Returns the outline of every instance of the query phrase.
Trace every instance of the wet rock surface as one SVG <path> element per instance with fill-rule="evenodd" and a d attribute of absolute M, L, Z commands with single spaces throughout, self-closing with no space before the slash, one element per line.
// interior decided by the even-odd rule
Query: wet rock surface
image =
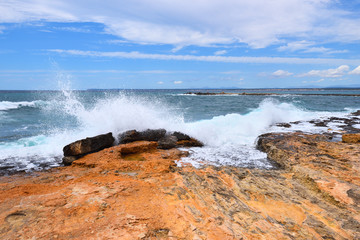
<path fill-rule="evenodd" d="M 166 133 L 166 130 L 164 129 L 148 129 L 144 131 L 130 130 L 123 133 L 119 134 L 118 138 L 120 144 L 133 142 L 138 141 L 157 141 L 164 137 Z"/>
<path fill-rule="evenodd" d="M 90 153 L 96 152 L 112 146 L 115 140 L 111 133 L 106 133 L 108 134 L 104 134 L 93 137 L 88 138 L 79 140 L 75 142 L 69 144 L 64 147 L 63 150 L 64 156 L 63 161 L 64 165 L 69 165 L 78 158 Z"/>
<path fill-rule="evenodd" d="M 316 127 L 323 130 L 324 131 L 328 130 L 331 132 L 337 132 L 342 131 L 342 133 L 346 132 L 347 133 L 360 133 L 360 119 L 359 114 L 360 110 L 350 114 L 346 117 L 330 117 L 322 119 L 318 119 L 306 121 L 298 121 L 287 123 L 280 123 L 274 124 L 278 127 L 284 128 L 288 128 L 295 127 L 300 124 L 309 123 Z M 333 127 L 337 129 L 337 130 L 332 129 Z"/>
<path fill-rule="evenodd" d="M 343 134 L 342 137 L 342 141 L 346 143 L 360 143 L 360 133 L 355 133 L 357 134 Z"/>
<path fill-rule="evenodd" d="M 205 167 L 198 169 L 188 166 L 180 168 L 176 167 L 176 161 L 187 154 L 175 148 L 167 150 L 157 149 L 158 142 L 139 141 L 111 147 L 95 153 L 89 154 L 73 162 L 71 166 L 52 169 L 46 172 L 38 172 L 30 175 L 20 174 L 0 178 L 0 239 L 222 239 L 360 239 L 360 143 L 331 142 L 330 137 L 325 135 L 311 135 L 303 133 L 271 133 L 259 136 L 258 147 L 267 153 L 269 158 L 282 166 L 276 170 L 266 170 L 229 167 Z"/>
<path fill-rule="evenodd" d="M 130 130 L 119 134 L 118 139 L 120 144 L 128 143 L 138 141 L 154 141 L 158 142 L 158 148 L 163 149 L 169 149 L 177 147 L 202 147 L 204 143 L 202 143 L 196 139 L 192 138 L 188 135 L 177 131 L 173 132 L 168 132 L 164 129 L 148 129 L 144 131 Z"/>

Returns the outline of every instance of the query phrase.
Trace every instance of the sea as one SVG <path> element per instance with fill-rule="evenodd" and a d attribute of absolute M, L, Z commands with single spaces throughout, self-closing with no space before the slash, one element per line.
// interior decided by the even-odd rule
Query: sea
<path fill-rule="evenodd" d="M 179 131 L 187 134 L 203 142 L 205 146 L 201 148 L 189 148 L 190 155 L 178 162 L 179 165 L 190 164 L 196 167 L 207 165 L 221 166 L 226 165 L 241 167 L 271 169 L 275 165 L 266 158 L 266 154 L 256 149 L 256 140 L 259 135 L 270 132 L 283 132 L 302 131 L 308 133 L 332 132 L 342 135 L 341 122 L 332 122 L 326 126 L 315 126 L 314 122 L 334 117 L 341 118 L 351 118 L 355 124 L 351 127 L 360 131 L 360 119 L 350 114 L 360 109 L 360 89 L 221 89 L 201 90 L 197 89 L 165 90 L 105 90 L 93 89 L 81 91 L 68 90 L 48 91 L 0 91 L 0 175 L 22 172 L 33 172 L 62 166 L 63 147 L 73 141 L 110 132 L 116 137 L 122 132 L 133 129 L 140 130 L 163 128 L 170 132 Z M 196 92 L 235 93 L 223 95 L 197 95 Z M 249 95 L 241 93 L 266 93 L 266 95 Z M 282 127 L 281 123 L 292 123 L 290 127 Z"/>

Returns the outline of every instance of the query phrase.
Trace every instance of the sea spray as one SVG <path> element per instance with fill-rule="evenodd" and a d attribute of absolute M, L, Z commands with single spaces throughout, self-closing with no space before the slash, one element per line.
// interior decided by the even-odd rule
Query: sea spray
<path fill-rule="evenodd" d="M 199 165 L 203 163 L 218 165 L 231 165 L 243 167 L 255 167 L 272 168 L 265 155 L 255 149 L 255 140 L 258 135 L 270 131 L 284 131 L 276 127 L 276 123 L 283 122 L 310 120 L 334 115 L 343 116 L 349 112 L 335 112 L 321 112 L 309 111 L 307 107 L 300 107 L 299 99 L 288 98 L 243 96 L 223 97 L 182 96 L 161 92 L 141 91 L 71 91 L 67 89 L 62 91 L 46 93 L 48 97 L 24 102 L 36 102 L 37 107 L 22 107 L 9 111 L 0 111 L 5 113 L 8 120 L 0 122 L 14 128 L 2 134 L 4 140 L 0 140 L 0 167 L 8 167 L 15 171 L 23 170 L 27 171 L 36 170 L 57 166 L 61 163 L 62 151 L 63 146 L 79 139 L 109 132 L 113 132 L 115 137 L 118 133 L 131 129 L 144 130 L 148 128 L 164 128 L 169 131 L 180 131 L 188 134 L 204 142 L 206 146 L 201 149 L 195 148 L 190 150 L 192 154 L 189 158 L 183 160 Z M 285 131 L 303 130 L 312 132 L 316 129 L 326 130 L 326 128 L 317 128 L 310 124 L 298 124 Z M 39 127 L 42 131 L 33 131 Z M 355 107 L 346 105 L 352 109 Z M 38 101 L 43 101 L 40 105 Z"/>
<path fill-rule="evenodd" d="M 258 108 L 252 110 L 250 113 L 242 115 L 233 113 L 222 116 L 217 116 L 210 120 L 205 120 L 187 124 L 184 131 L 194 136 L 205 143 L 206 147 L 202 149 L 198 148 L 192 150 L 192 154 L 189 158 L 184 158 L 182 162 L 188 162 L 199 167 L 199 163 L 219 165 L 230 165 L 244 167 L 273 168 L 273 165 L 266 159 L 266 155 L 255 149 L 255 138 L 270 129 L 275 123 L 299 120 L 311 119 L 312 114 L 297 108 L 293 104 L 283 103 L 273 99 L 266 99 L 260 103 Z"/>
<path fill-rule="evenodd" d="M 112 132 L 116 137 L 117 134 L 127 130 L 134 129 L 142 130 L 150 128 L 163 128 L 176 130 L 184 122 L 181 112 L 172 111 L 170 107 L 154 98 L 150 99 L 145 97 L 134 96 L 121 92 L 110 97 L 91 100 L 92 104 L 83 101 L 75 91 L 64 90 L 53 95 L 54 99 L 49 99 L 49 103 L 41 109 L 54 117 L 53 122 L 58 122 L 59 126 L 54 126 L 54 123 L 48 123 L 54 127 L 47 130 L 44 134 L 30 137 L 21 138 L 16 141 L 0 143 L 0 164 L 18 171 L 38 170 L 45 166 L 56 166 L 61 163 L 62 147 L 71 142 L 84 138 L 108 132 Z M 63 123 L 71 119 L 67 125 Z"/>

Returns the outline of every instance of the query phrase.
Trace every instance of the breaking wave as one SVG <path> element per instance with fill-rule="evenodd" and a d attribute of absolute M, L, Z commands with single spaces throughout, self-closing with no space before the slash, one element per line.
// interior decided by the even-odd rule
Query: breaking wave
<path fill-rule="evenodd" d="M 38 101 L 21 101 L 17 102 L 5 101 L 1 101 L 0 104 L 0 111 L 5 111 L 9 110 L 22 108 L 24 107 L 39 108 L 42 106 L 46 104 L 46 102 L 41 100 L 36 100 Z"/>
<path fill-rule="evenodd" d="M 54 99 L 47 103 L 43 101 L 23 102 L 0 102 L 0 110 L 6 110 L 24 107 L 35 107 L 42 106 L 42 110 L 50 114 L 59 114 L 77 122 L 69 127 L 55 127 L 40 135 L 22 138 L 11 142 L 0 142 L 0 166 L 18 171 L 23 171 L 37 170 L 60 165 L 63 146 L 76 140 L 109 132 L 113 133 L 115 137 L 121 132 L 132 129 L 142 130 L 149 129 L 164 128 L 169 131 L 181 131 L 190 135 L 205 143 L 205 148 L 193 148 L 191 156 L 183 159 L 183 163 L 189 162 L 199 167 L 202 163 L 221 165 L 230 165 L 246 167 L 272 168 L 272 164 L 267 161 L 265 154 L 258 151 L 254 147 L 257 136 L 271 130 L 275 124 L 281 122 L 300 121 L 329 116 L 329 112 L 311 112 L 299 108 L 290 103 L 282 103 L 272 98 L 265 99 L 255 109 L 249 109 L 247 114 L 232 113 L 215 117 L 211 119 L 189 122 L 184 121 L 185 108 L 167 104 L 155 97 L 147 97 L 122 93 L 93 100 L 91 104 L 85 102 L 72 91 L 63 91 L 59 100 Z"/>

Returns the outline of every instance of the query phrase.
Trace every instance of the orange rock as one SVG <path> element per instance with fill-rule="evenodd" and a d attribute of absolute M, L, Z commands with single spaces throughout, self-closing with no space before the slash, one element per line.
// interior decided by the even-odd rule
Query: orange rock
<path fill-rule="evenodd" d="M 355 133 L 357 134 L 343 134 L 342 137 L 342 142 L 347 143 L 360 143 L 360 133 Z"/>
<path fill-rule="evenodd" d="M 275 170 L 245 169 L 226 166 L 197 169 L 190 166 L 178 168 L 175 163 L 184 153 L 177 149 L 165 150 L 156 149 L 156 143 L 148 142 L 137 142 L 116 146 L 88 155 L 77 160 L 69 167 L 54 168 L 49 171 L 0 177 L 0 239 L 221 239 L 360 239 L 360 233 L 360 177 L 360 145 L 330 142 L 324 136 L 300 134 L 272 134 L 262 140 L 262 144 L 273 160 L 283 164 L 284 168 Z"/>

